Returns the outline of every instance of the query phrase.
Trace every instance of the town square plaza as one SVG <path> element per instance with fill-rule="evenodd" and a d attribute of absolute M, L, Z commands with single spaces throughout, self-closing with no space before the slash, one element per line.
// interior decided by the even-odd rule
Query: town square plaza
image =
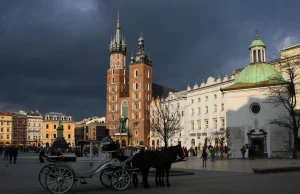
<path fill-rule="evenodd" d="M 141 184 L 137 189 L 132 184 L 126 191 L 118 191 L 112 188 L 106 188 L 100 182 L 98 173 L 92 178 L 87 180 L 87 184 L 81 185 L 78 181 L 68 193 L 146 193 L 162 193 L 166 194 L 197 193 L 226 193 L 230 194 L 261 193 L 267 193 L 280 194 L 285 193 L 294 194 L 298 194 L 300 190 L 300 186 L 299 182 L 300 172 L 271 173 L 269 174 L 257 174 L 253 173 L 252 168 L 292 167 L 300 167 L 300 160 L 266 159 L 247 160 L 235 159 L 228 160 L 226 159 L 220 159 L 213 163 L 208 160 L 206 169 L 202 167 L 202 160 L 198 157 L 188 158 L 188 161 L 173 164 L 172 169 L 194 172 L 194 175 L 176 176 L 171 176 L 170 181 L 171 187 L 159 187 L 155 185 L 154 177 L 150 176 L 149 181 L 151 189 L 144 189 Z M 41 163 L 38 162 L 38 156 L 34 153 L 20 153 L 19 157 L 16 164 L 11 164 L 1 158 L 0 163 L 0 194 L 28 193 L 32 194 L 45 193 L 50 193 L 41 186 L 38 180 L 38 175 L 41 168 L 49 162 Z"/>

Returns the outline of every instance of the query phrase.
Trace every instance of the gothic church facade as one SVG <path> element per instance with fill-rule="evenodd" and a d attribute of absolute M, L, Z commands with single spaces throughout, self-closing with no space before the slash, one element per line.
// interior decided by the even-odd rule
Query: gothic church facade
<path fill-rule="evenodd" d="M 145 52 L 144 45 L 144 40 L 142 36 L 138 39 L 138 50 L 130 59 L 129 67 L 126 66 L 126 45 L 124 36 L 121 35 L 121 30 L 119 22 L 119 13 L 115 34 L 109 45 L 110 55 L 110 67 L 107 71 L 106 116 L 107 121 L 106 127 L 110 129 L 110 133 L 114 141 L 119 141 L 123 146 L 128 145 L 132 145 L 136 146 L 141 145 L 148 146 L 149 139 L 150 117 L 149 119 L 150 104 L 153 97 L 162 97 L 167 96 L 169 92 L 175 91 L 153 83 L 152 76 L 152 61 L 148 54 Z M 126 122 L 124 127 L 120 126 L 120 118 L 126 118 Z"/>

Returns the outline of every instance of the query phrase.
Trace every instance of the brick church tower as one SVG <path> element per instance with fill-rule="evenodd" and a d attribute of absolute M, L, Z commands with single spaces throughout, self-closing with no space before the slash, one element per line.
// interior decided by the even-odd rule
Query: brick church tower
<path fill-rule="evenodd" d="M 150 104 L 153 95 L 152 90 L 152 66 L 150 57 L 146 53 L 144 49 L 144 40 L 142 36 L 138 39 L 138 50 L 135 55 L 130 58 L 129 72 L 126 68 L 126 49 L 125 38 L 121 34 L 119 20 L 119 12 L 118 17 L 115 35 L 113 37 L 109 45 L 110 55 L 110 67 L 107 72 L 106 118 L 107 122 L 106 126 L 110 131 L 112 137 L 115 141 L 118 140 L 124 145 L 141 145 L 148 146 L 148 130 L 150 126 L 149 112 L 150 110 Z M 125 126 L 126 130 L 122 132 L 120 129 L 120 118 L 123 117 L 127 118 Z"/>

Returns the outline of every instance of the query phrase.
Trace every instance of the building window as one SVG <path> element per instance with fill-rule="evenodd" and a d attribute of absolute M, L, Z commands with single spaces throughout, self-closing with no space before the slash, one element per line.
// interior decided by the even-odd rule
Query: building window
<path fill-rule="evenodd" d="M 6 138 L 9 139 L 10 139 L 10 135 L 7 135 Z"/>
<path fill-rule="evenodd" d="M 208 101 L 208 96 L 207 97 L 206 95 L 205 100 Z"/>
<path fill-rule="evenodd" d="M 139 87 L 138 83 L 135 83 L 135 90 L 138 90 L 139 88 Z"/>
<path fill-rule="evenodd" d="M 28 136 L 28 140 L 30 140 L 30 136 Z"/>
<path fill-rule="evenodd" d="M 72 126 L 68 125 L 68 129 L 71 129 L 71 127 Z"/>
<path fill-rule="evenodd" d="M 7 132 L 10 132 L 10 130 L 11 129 L 7 128 Z"/>
<path fill-rule="evenodd" d="M 71 134 L 68 134 L 68 138 L 70 139 L 71 138 Z"/>
<path fill-rule="evenodd" d="M 194 121 L 191 121 L 191 130 L 194 130 Z"/>
<path fill-rule="evenodd" d="M 206 106 L 206 112 L 204 113 L 208 113 L 208 106 Z"/>
<path fill-rule="evenodd" d="M 115 73 L 115 70 L 113 68 L 112 70 L 112 75 L 116 74 Z"/>
<path fill-rule="evenodd" d="M 46 134 L 46 138 L 49 138 L 49 134 Z"/>
<path fill-rule="evenodd" d="M 224 118 L 220 118 L 221 124 L 221 128 L 225 128 L 225 119 Z"/>
<path fill-rule="evenodd" d="M 53 137 L 56 138 L 56 134 L 53 134 Z"/>
<path fill-rule="evenodd" d="M 115 111 L 115 107 L 116 106 L 112 105 L 112 112 Z"/>
<path fill-rule="evenodd" d="M 198 125 L 198 129 L 201 129 L 201 120 L 197 120 Z"/>
<path fill-rule="evenodd" d="M 195 115 L 194 114 L 194 109 L 191 109 L 191 116 Z"/>
<path fill-rule="evenodd" d="M 114 77 L 112 77 L 111 82 L 112 84 L 116 82 L 115 81 Z"/>
<path fill-rule="evenodd" d="M 201 98 L 198 98 L 198 103 L 202 102 L 201 101 Z"/>
<path fill-rule="evenodd" d="M 147 78 L 150 78 L 150 73 L 148 69 L 147 72 Z"/>
<path fill-rule="evenodd" d="M 217 94 L 214 94 L 214 99 L 217 99 Z"/>
<path fill-rule="evenodd" d="M 114 115 L 112 115 L 112 119 L 114 122 L 115 118 Z"/>
<path fill-rule="evenodd" d="M 138 93 L 135 93 L 135 99 L 139 99 Z"/>
<path fill-rule="evenodd" d="M 115 91 L 114 86 L 112 86 L 111 91 L 113 94 Z"/>
<path fill-rule="evenodd" d="M 135 119 L 136 119 L 140 118 L 138 117 L 138 113 L 135 113 Z"/>
<path fill-rule="evenodd" d="M 201 109 L 202 108 L 198 107 L 198 115 L 202 114 L 201 113 Z"/>
<path fill-rule="evenodd" d="M 68 117 L 68 120 L 71 121 L 73 119 L 70 117 Z"/>
<path fill-rule="evenodd" d="M 134 72 L 134 77 L 138 77 L 138 71 L 137 68 Z"/>
<path fill-rule="evenodd" d="M 135 105 L 135 109 L 139 109 L 139 104 L 137 102 Z"/>
<path fill-rule="evenodd" d="M 195 103 L 194 102 L 193 98 L 192 100 L 191 98 L 191 104 Z"/>
<path fill-rule="evenodd" d="M 184 115 L 184 111 L 182 111 L 181 114 L 182 118 Z"/>
<path fill-rule="evenodd" d="M 123 83 L 126 84 L 126 80 L 124 76 L 123 81 Z"/>
<path fill-rule="evenodd" d="M 205 129 L 209 128 L 208 127 L 208 123 L 209 125 L 208 120 L 207 118 L 205 121 Z"/>
<path fill-rule="evenodd" d="M 221 111 L 224 111 L 224 103 L 222 103 L 221 106 Z"/>
<path fill-rule="evenodd" d="M 122 112 L 120 113 L 126 117 L 128 117 L 128 102 L 127 101 L 123 101 L 121 106 L 122 106 L 121 110 Z"/>
<path fill-rule="evenodd" d="M 56 129 L 56 125 L 54 125 L 54 129 Z"/>
<path fill-rule="evenodd" d="M 112 97 L 112 102 L 116 101 L 115 100 L 115 97 L 113 95 Z"/>
<path fill-rule="evenodd" d="M 151 84 L 147 83 L 147 88 L 149 92 L 150 90 L 150 85 Z"/>
<path fill-rule="evenodd" d="M 213 119 L 214 125 L 214 129 L 217 129 L 217 119 Z"/>
<path fill-rule="evenodd" d="M 214 112 L 217 112 L 217 105 L 214 105 Z"/>

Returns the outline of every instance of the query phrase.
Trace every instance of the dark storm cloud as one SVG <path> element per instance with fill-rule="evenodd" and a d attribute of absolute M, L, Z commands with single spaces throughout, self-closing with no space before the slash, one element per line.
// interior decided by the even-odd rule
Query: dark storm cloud
<path fill-rule="evenodd" d="M 267 46 L 269 58 L 274 51 L 284 44 L 299 43 L 297 14 L 299 5 L 299 1 L 241 1 L 159 0 L 113 0 L 109 1 L 85 0 L 23 0 L 11 1 L 0 1 L 0 80 L 1 86 L 0 109 L 11 110 L 23 109 L 28 110 L 37 109 L 42 112 L 57 111 L 72 115 L 79 119 L 84 116 L 105 115 L 105 102 L 106 72 L 109 67 L 109 55 L 108 46 L 111 35 L 115 32 L 116 18 L 116 11 L 120 9 L 121 32 L 125 35 L 128 48 L 128 57 L 137 47 L 137 39 L 142 28 L 146 51 L 150 53 L 153 63 L 154 81 L 163 85 L 180 90 L 185 89 L 188 84 L 205 80 L 210 76 L 229 74 L 235 69 L 244 67 L 249 64 L 248 47 L 255 35 L 255 29 L 259 30 L 260 36 Z"/>

